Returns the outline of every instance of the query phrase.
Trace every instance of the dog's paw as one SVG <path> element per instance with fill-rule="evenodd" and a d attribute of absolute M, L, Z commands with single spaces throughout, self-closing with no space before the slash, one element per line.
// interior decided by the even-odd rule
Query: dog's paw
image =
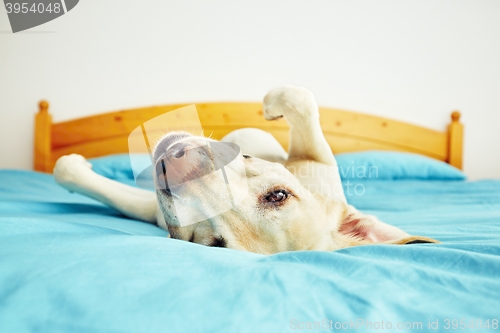
<path fill-rule="evenodd" d="M 308 118 L 317 117 L 319 116 L 318 107 L 313 94 L 305 88 L 289 85 L 273 89 L 265 96 L 263 103 L 263 112 L 266 120 L 272 120 L 284 117 L 289 121 L 298 121 L 305 120 Z"/>
<path fill-rule="evenodd" d="M 75 185 L 87 173 L 91 170 L 92 166 L 83 156 L 76 154 L 72 154 L 70 155 L 66 155 L 59 158 L 56 163 L 53 172 L 54 179 L 62 186 L 68 189 L 68 190 L 72 190 L 73 185 Z"/>

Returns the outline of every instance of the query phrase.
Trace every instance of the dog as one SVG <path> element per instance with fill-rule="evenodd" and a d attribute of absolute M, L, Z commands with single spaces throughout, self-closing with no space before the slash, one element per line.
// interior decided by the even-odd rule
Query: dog
<path fill-rule="evenodd" d="M 335 159 L 321 129 L 318 106 L 312 93 L 305 88 L 292 86 L 284 86 L 270 91 L 265 97 L 263 103 L 263 112 L 265 119 L 270 121 L 284 117 L 290 127 L 290 144 L 287 154 L 272 135 L 255 129 L 243 129 L 230 133 L 222 141 L 242 147 L 241 152 L 233 150 L 235 163 L 243 167 L 243 173 L 237 172 L 228 164 L 225 168 L 231 179 L 232 193 L 240 196 L 240 201 L 229 208 L 219 194 L 226 193 L 228 184 L 215 179 L 221 175 L 213 172 L 216 155 L 223 157 L 224 153 L 212 151 L 208 148 L 196 149 L 217 142 L 213 139 L 181 132 L 168 132 L 154 149 L 155 178 L 156 185 L 174 180 L 175 191 L 165 186 L 157 186 L 155 192 L 129 186 L 101 176 L 92 171 L 90 163 L 83 157 L 75 154 L 61 157 L 57 162 L 54 169 L 55 180 L 66 189 L 91 197 L 119 211 L 128 217 L 156 224 L 169 232 L 170 237 L 209 246 L 222 247 L 268 255 L 286 251 L 312 250 L 329 251 L 355 246 L 373 244 L 394 244 L 437 243 L 434 239 L 418 236 L 411 236 L 398 228 L 380 221 L 374 216 L 366 215 L 347 203 Z M 203 216 L 198 223 L 183 224 L 179 214 L 190 216 L 190 209 Z M 173 171 L 167 176 L 166 167 Z"/>

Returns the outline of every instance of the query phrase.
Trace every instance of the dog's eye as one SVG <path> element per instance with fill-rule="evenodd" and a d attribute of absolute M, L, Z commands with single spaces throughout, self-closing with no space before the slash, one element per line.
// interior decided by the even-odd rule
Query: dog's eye
<path fill-rule="evenodd" d="M 283 202 L 288 198 L 289 194 L 286 190 L 280 189 L 281 190 L 277 190 L 273 191 L 267 195 L 265 196 L 265 200 L 270 203 L 279 203 Z"/>
<path fill-rule="evenodd" d="M 251 156 L 246 154 L 242 154 L 242 156 L 246 159 L 252 158 L 251 157 Z"/>

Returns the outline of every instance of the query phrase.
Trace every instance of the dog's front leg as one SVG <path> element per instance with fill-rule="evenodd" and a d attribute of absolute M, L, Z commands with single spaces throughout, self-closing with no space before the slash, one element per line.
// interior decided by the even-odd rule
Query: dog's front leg
<path fill-rule="evenodd" d="M 292 86 L 285 86 L 271 90 L 265 97 L 263 104 L 263 114 L 268 121 L 284 117 L 290 126 L 290 141 L 288 153 L 288 159 L 285 165 L 301 182 L 305 186 L 314 193 L 318 192 L 340 201 L 346 202 L 336 161 L 330 147 L 323 134 L 320 123 L 318 106 L 312 93 L 305 88 Z"/>
<path fill-rule="evenodd" d="M 59 184 L 68 190 L 82 194 L 101 202 L 119 211 L 125 215 L 132 218 L 152 223 L 157 223 L 158 208 L 156 194 L 153 192 L 132 187 L 115 181 L 102 176 L 91 170 L 91 164 L 79 155 L 73 154 L 59 158 L 54 169 L 54 178 Z"/>

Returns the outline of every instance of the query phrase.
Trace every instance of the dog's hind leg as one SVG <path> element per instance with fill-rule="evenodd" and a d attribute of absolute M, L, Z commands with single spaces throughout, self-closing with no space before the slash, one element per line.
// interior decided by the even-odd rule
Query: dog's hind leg
<path fill-rule="evenodd" d="M 290 141 L 288 153 L 288 159 L 285 165 L 301 182 L 313 192 L 318 192 L 338 200 L 346 202 L 336 161 L 328 143 L 323 134 L 320 123 L 318 106 L 312 93 L 305 88 L 292 86 L 285 86 L 271 90 L 265 97 L 263 104 L 263 112 L 266 120 L 273 120 L 284 117 L 290 126 Z"/>
<path fill-rule="evenodd" d="M 128 217 L 152 223 L 157 223 L 158 209 L 156 194 L 153 192 L 137 188 L 120 183 L 102 176 L 92 171 L 91 164 L 80 155 L 72 154 L 60 158 L 56 163 L 54 170 L 54 178 L 61 186 L 73 192 L 79 193 L 101 202 L 119 211 Z"/>

